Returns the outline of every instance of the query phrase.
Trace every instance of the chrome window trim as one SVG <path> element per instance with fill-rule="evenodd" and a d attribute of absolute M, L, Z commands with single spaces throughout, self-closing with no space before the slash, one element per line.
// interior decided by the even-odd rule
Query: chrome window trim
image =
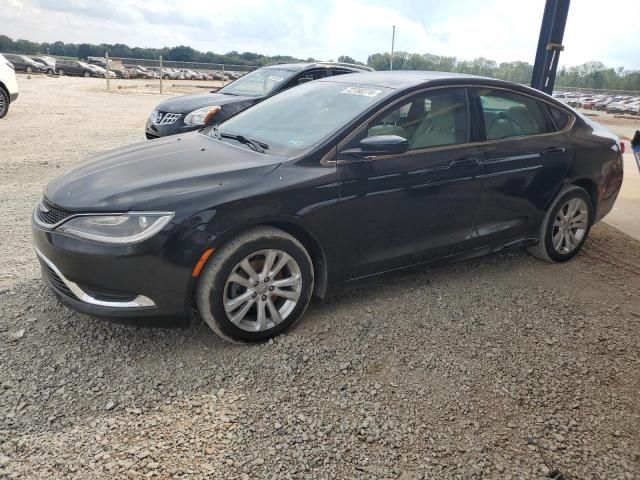
<path fill-rule="evenodd" d="M 151 299 L 143 295 L 138 295 L 133 300 L 120 302 L 114 301 L 105 301 L 97 299 L 87 293 L 77 284 L 71 281 L 64 276 L 51 260 L 48 259 L 39 249 L 35 248 L 38 257 L 52 269 L 64 283 L 79 301 L 96 306 L 116 308 L 131 308 L 154 307 L 157 305 Z"/>
<path fill-rule="evenodd" d="M 412 150 L 406 152 L 402 154 L 371 156 L 365 157 L 364 160 L 368 160 L 372 161 L 393 158 L 400 158 L 411 155 L 420 154 L 456 148 L 478 147 L 503 142 L 528 139 L 561 134 L 565 134 L 573 128 L 576 118 L 574 114 L 565 108 L 561 108 L 554 103 L 534 95 L 522 92 L 505 87 L 474 84 L 465 84 L 461 85 L 444 85 L 428 87 L 407 94 L 397 99 L 383 109 L 369 116 L 336 146 L 338 155 L 343 148 L 366 127 L 366 125 L 376 117 L 384 113 L 409 97 L 416 96 L 428 91 L 446 88 L 486 88 L 502 90 L 512 93 L 529 97 L 536 101 L 544 102 L 550 106 L 560 109 L 569 115 L 570 119 L 564 129 L 532 135 L 508 137 L 503 139 L 486 140 L 475 142 L 462 143 Z M 355 159 L 353 160 L 337 160 L 337 164 L 342 164 L 358 162 L 362 161 L 363 159 Z M 468 112 L 470 107 L 468 98 L 467 106 Z M 469 122 L 472 121 L 469 114 Z"/>

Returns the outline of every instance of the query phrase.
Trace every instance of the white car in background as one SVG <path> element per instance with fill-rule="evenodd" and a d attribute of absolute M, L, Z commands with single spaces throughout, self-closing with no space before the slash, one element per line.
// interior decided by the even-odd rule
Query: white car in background
<path fill-rule="evenodd" d="M 0 53 L 0 118 L 3 118 L 8 112 L 10 103 L 11 103 L 17 99 L 19 93 L 13 65 Z"/>

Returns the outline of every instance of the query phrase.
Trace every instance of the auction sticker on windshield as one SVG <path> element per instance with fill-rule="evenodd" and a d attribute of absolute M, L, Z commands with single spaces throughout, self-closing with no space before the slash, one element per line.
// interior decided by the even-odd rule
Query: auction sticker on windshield
<path fill-rule="evenodd" d="M 368 88 L 356 87 L 348 87 L 339 93 L 342 93 L 354 95 L 358 95 L 370 97 L 374 97 L 383 91 Z"/>

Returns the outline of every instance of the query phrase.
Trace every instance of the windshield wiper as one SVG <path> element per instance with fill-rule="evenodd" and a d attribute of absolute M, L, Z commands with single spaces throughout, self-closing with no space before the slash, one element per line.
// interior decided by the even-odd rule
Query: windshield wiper
<path fill-rule="evenodd" d="M 269 149 L 269 145 L 263 142 L 248 138 L 242 135 L 230 134 L 226 133 L 218 134 L 217 125 L 214 129 L 214 134 L 219 138 L 227 138 L 236 140 L 241 143 L 245 144 L 257 152 L 262 153 Z"/>

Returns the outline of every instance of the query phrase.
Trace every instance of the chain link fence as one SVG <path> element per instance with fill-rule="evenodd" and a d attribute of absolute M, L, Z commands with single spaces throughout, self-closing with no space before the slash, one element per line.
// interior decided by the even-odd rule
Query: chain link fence
<path fill-rule="evenodd" d="M 212 81 L 222 86 L 260 67 L 259 65 L 242 65 L 211 63 L 176 61 L 165 60 L 161 57 L 154 59 L 111 57 L 107 54 L 103 57 L 87 57 L 87 63 L 102 67 L 109 72 L 105 76 L 108 90 L 110 86 L 110 79 L 136 79 L 157 80 L 160 91 L 163 94 L 163 85 L 168 82 L 197 81 Z"/>

